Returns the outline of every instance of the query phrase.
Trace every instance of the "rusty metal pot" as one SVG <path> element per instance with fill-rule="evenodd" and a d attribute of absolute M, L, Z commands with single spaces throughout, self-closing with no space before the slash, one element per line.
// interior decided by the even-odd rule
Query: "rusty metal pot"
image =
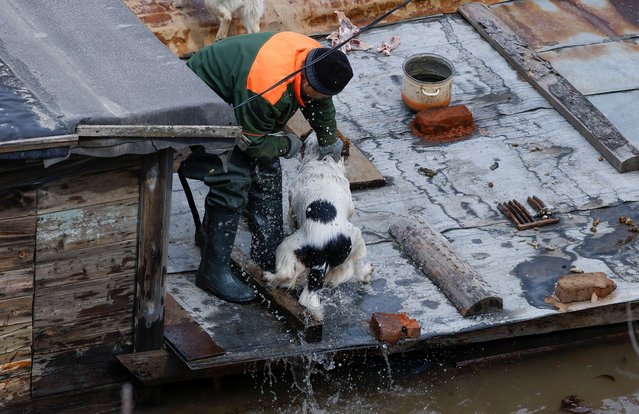
<path fill-rule="evenodd" d="M 427 53 L 413 55 L 407 58 L 403 65 L 403 69 L 404 75 L 402 83 L 402 99 L 407 106 L 412 110 L 416 112 L 430 108 L 446 106 L 450 103 L 452 94 L 452 80 L 454 73 L 454 67 L 451 62 L 439 55 Z"/>

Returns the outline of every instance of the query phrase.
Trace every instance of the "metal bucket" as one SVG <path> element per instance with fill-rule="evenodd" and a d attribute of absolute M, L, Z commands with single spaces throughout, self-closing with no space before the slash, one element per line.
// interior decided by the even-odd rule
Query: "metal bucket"
<path fill-rule="evenodd" d="M 403 64 L 402 99 L 409 108 L 415 112 L 430 108 L 446 106 L 450 103 L 452 94 L 452 80 L 454 73 L 454 68 L 451 62 L 441 56 L 434 54 L 424 53 L 410 56 Z"/>

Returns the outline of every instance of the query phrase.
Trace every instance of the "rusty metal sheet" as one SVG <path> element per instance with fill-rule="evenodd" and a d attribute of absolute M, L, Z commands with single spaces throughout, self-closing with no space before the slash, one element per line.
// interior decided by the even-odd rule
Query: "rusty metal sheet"
<path fill-rule="evenodd" d="M 574 45 L 594 43 L 620 38 L 630 37 L 639 35 L 639 5 L 636 0 L 527 0 L 506 2 L 490 7 L 505 22 L 532 48 L 537 51 Z"/>
<path fill-rule="evenodd" d="M 270 0 L 265 2 L 265 12 L 260 24 L 261 31 L 294 31 L 310 35 L 328 33 L 338 28 L 338 21 L 334 11 L 342 11 L 355 24 L 362 27 L 392 8 L 402 3 L 402 0 Z M 202 47 L 213 42 L 218 28 L 218 23 L 204 5 L 204 0 L 190 0 L 188 6 L 178 10 L 171 4 L 171 0 L 124 0 L 124 2 L 157 37 L 175 53 L 180 56 L 198 50 Z M 456 11 L 458 7 L 473 0 L 413 0 L 413 2 L 389 16 L 383 23 L 390 23 L 443 13 L 451 13 Z M 229 35 L 245 32 L 238 19 L 234 19 L 230 27 Z M 487 5 L 497 3 L 501 0 L 479 0 Z"/>
<path fill-rule="evenodd" d="M 639 102 L 639 89 L 633 91 L 605 94 L 587 97 L 615 126 L 628 140 L 633 145 L 639 149 L 639 117 L 637 117 L 637 102 Z"/>
<path fill-rule="evenodd" d="M 171 294 L 167 293 L 165 296 L 165 324 L 164 337 L 169 347 L 175 351 L 178 356 L 187 362 L 222 355 L 226 352 L 224 349 L 212 340 L 208 333 L 178 304 Z"/>
<path fill-rule="evenodd" d="M 620 91 L 630 90 L 639 88 L 639 40 L 630 40 L 564 48 L 540 53 L 541 57 L 550 62 L 555 70 L 565 78 L 584 95 L 589 95 Z"/>

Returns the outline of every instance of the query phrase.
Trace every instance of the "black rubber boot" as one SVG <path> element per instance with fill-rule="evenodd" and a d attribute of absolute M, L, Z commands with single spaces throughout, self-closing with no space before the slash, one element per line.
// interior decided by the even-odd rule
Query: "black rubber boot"
<path fill-rule="evenodd" d="M 266 163 L 258 164 L 252 175 L 252 181 L 247 210 L 248 225 L 252 236 L 251 249 L 251 257 L 264 271 L 275 272 L 275 262 L 276 250 L 283 239 L 282 185 L 282 178 L 279 159 Z"/>
<path fill-rule="evenodd" d="M 233 272 L 230 267 L 230 258 L 235 239 L 240 216 L 239 212 L 220 207 L 206 206 L 205 224 L 203 224 L 205 235 L 205 244 L 199 268 L 196 275 L 196 287 L 205 290 L 226 301 L 237 303 L 249 303 L 256 298 L 254 290 L 240 280 Z"/>

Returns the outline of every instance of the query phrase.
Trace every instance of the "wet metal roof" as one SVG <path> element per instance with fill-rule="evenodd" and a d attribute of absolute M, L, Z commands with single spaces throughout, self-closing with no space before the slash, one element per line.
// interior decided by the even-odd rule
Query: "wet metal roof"
<path fill-rule="evenodd" d="M 627 105 L 622 103 L 637 102 L 639 85 L 639 2 L 632 0 L 515 0 L 491 6 L 492 10 L 535 51 L 552 65 L 553 69 L 572 84 L 576 89 L 588 98 L 635 147 L 639 147 L 639 119 L 636 115 L 636 105 Z"/>
<path fill-rule="evenodd" d="M 390 347 L 388 353 L 439 345 L 487 341 L 572 328 L 622 322 L 626 319 L 625 304 L 639 298 L 639 235 L 618 222 L 621 214 L 639 221 L 639 170 L 622 174 L 600 157 L 596 149 L 486 41 L 460 15 L 447 15 L 377 28 L 360 39 L 375 46 L 395 35 L 401 36 L 401 46 L 386 57 L 373 50 L 348 53 L 355 77 L 335 99 L 339 129 L 369 158 L 388 183 L 381 188 L 353 191 L 355 210 L 352 222 L 361 228 L 375 270 L 369 285 L 349 282 L 328 291 L 323 299 L 325 306 L 324 337 L 321 343 L 305 343 L 260 304 L 242 305 L 228 304 L 194 287 L 194 273 L 199 262 L 199 249 L 194 245 L 192 217 L 179 184 L 175 179 L 166 288 L 228 353 L 200 364 L 214 366 L 302 354 L 381 348 L 368 326 L 372 312 L 405 312 L 423 326 L 421 339 Z M 487 285 L 503 298 L 504 311 L 465 319 L 388 234 L 395 217 L 412 215 L 427 221 L 448 239 L 457 253 L 480 273 Z M 408 125 L 416 116 L 401 102 L 402 64 L 414 53 L 436 53 L 449 59 L 455 67 L 452 105 L 465 104 L 472 112 L 477 128 L 469 139 L 435 147 L 413 136 Z M 612 295 L 596 303 L 584 302 L 570 304 L 568 312 L 560 312 L 543 301 L 551 293 L 558 275 L 569 272 L 573 265 L 585 271 L 603 271 L 619 285 Z M 523 203 L 530 194 L 540 197 L 562 221 L 553 225 L 518 232 L 496 206 L 513 198 Z M 297 159 L 283 160 L 285 195 L 299 165 Z M 195 182 L 192 188 L 201 210 L 209 187 Z M 243 226 L 236 242 L 246 253 L 250 244 L 250 236 Z M 429 177 L 419 172 L 422 166 L 437 173 Z M 596 233 L 591 230 L 595 219 L 599 221 Z"/>

